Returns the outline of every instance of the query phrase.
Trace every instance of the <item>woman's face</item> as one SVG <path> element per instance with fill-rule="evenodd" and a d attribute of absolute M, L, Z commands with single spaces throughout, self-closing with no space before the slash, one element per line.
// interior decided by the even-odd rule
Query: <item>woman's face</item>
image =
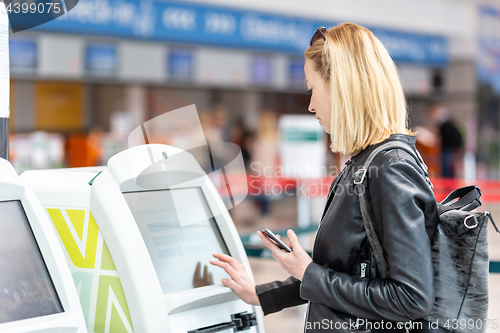
<path fill-rule="evenodd" d="M 307 87 L 311 92 L 310 104 L 308 108 L 309 112 L 314 113 L 319 122 L 324 128 L 327 133 L 330 133 L 331 111 L 331 107 L 329 95 L 330 92 L 328 83 L 322 78 L 320 73 L 314 69 L 314 62 L 310 59 L 306 59 L 304 69 Z"/>

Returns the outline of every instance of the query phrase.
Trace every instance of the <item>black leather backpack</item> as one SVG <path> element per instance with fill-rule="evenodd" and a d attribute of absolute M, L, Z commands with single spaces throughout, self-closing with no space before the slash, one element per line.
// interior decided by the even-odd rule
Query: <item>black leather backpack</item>
<path fill-rule="evenodd" d="M 477 333 L 486 331 L 487 324 L 489 259 L 488 253 L 487 234 L 488 219 L 492 223 L 496 231 L 500 232 L 496 226 L 489 212 L 477 212 L 473 210 L 481 205 L 481 192 L 479 187 L 473 185 L 457 189 L 449 194 L 443 201 L 437 203 L 440 221 L 437 227 L 435 237 L 432 242 L 432 251 L 434 270 L 434 278 L 435 300 L 431 313 L 424 319 L 422 327 L 416 330 L 407 330 L 407 332 L 455 332 L 459 333 L 472 332 Z M 387 264 L 384 258 L 381 246 L 374 228 L 370 205 L 367 195 L 367 180 L 365 176 L 370 165 L 376 155 L 384 151 L 397 148 L 404 150 L 414 157 L 417 163 L 423 170 L 428 184 L 433 187 L 429 179 L 426 166 L 417 150 L 402 141 L 391 141 L 381 145 L 371 152 L 363 167 L 356 171 L 354 177 L 355 191 L 359 198 L 362 217 L 367 236 L 377 264 L 377 268 L 382 278 L 387 277 Z"/>

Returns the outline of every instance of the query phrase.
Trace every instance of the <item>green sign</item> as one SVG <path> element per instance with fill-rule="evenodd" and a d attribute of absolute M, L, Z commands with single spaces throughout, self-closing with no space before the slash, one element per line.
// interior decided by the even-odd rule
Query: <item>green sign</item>
<path fill-rule="evenodd" d="M 283 132 L 283 141 L 292 142 L 303 142 L 320 141 L 322 138 L 322 133 L 315 131 L 306 131 L 308 130 L 290 128 Z"/>

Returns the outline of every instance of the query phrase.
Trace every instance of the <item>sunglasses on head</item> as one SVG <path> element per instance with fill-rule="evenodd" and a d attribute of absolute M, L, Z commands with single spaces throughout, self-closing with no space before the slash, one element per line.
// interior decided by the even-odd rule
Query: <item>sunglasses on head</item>
<path fill-rule="evenodd" d="M 325 27 L 322 27 L 318 28 L 312 37 L 310 42 L 310 46 L 311 46 L 315 43 L 314 42 L 320 38 L 321 38 L 325 41 L 326 41 L 326 37 L 325 34 L 327 30 Z"/>

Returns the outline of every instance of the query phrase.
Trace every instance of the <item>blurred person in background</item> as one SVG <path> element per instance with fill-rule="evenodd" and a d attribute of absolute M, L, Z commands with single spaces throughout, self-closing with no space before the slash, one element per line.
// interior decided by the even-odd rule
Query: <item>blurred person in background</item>
<path fill-rule="evenodd" d="M 242 157 L 245 165 L 245 169 L 248 170 L 250 166 L 251 158 L 251 151 L 253 143 L 253 135 L 245 126 L 244 122 L 241 118 L 237 120 L 236 125 L 231 128 L 230 135 L 230 141 L 238 146 L 241 150 Z"/>
<path fill-rule="evenodd" d="M 229 142 L 229 130 L 227 124 L 228 110 L 226 105 L 222 103 L 215 103 L 208 112 L 204 112 L 200 114 L 200 121 L 206 141 L 210 150 L 210 157 L 211 161 L 209 161 L 211 165 L 209 169 L 205 169 L 205 171 L 214 171 L 223 166 L 225 161 L 231 160 L 230 154 L 226 154 L 227 152 L 223 143 Z"/>
<path fill-rule="evenodd" d="M 252 149 L 255 136 L 245 125 L 243 118 L 239 117 L 236 122 L 236 125 L 231 127 L 230 136 L 230 141 L 236 145 L 241 151 L 245 170 L 245 174 L 241 174 L 237 179 L 238 183 L 244 191 L 248 191 L 252 180 L 247 177 L 250 171 L 250 165 L 252 161 Z M 230 214 L 240 233 L 243 227 L 248 227 L 248 232 L 255 230 L 255 221 L 261 216 L 261 210 L 258 201 L 260 198 L 253 196 L 247 196 L 245 200 L 235 206 L 230 210 Z"/>
<path fill-rule="evenodd" d="M 266 183 L 271 183 L 275 181 L 278 151 L 278 129 L 276 113 L 271 109 L 263 109 L 260 113 L 258 129 L 257 130 L 252 145 L 252 153 L 251 172 L 257 173 L 266 178 Z M 267 215 L 269 212 L 269 198 L 265 195 L 260 195 L 260 196 L 254 198 L 260 208 L 262 215 Z"/>
<path fill-rule="evenodd" d="M 439 137 L 438 133 L 434 130 L 434 126 L 429 124 L 424 125 L 426 126 L 416 126 L 411 129 L 415 132 L 418 132 L 416 143 L 416 147 L 421 154 L 424 161 L 428 167 L 428 172 L 430 177 L 440 177 L 441 173 L 441 162 L 440 158 Z"/>
<path fill-rule="evenodd" d="M 456 175 L 456 166 L 461 160 L 463 144 L 462 136 L 454 122 L 451 119 L 449 110 L 445 108 L 438 103 L 432 103 L 429 108 L 429 113 L 430 117 L 437 129 L 440 142 L 441 152 L 442 177 L 449 178 L 454 178 Z"/>
<path fill-rule="evenodd" d="M 265 315 L 293 306 L 309 303 L 305 326 L 305 332 L 405 332 L 405 328 L 399 329 L 396 322 L 418 321 L 430 314 L 434 301 L 434 272 L 430 245 L 439 219 L 434 195 L 424 176 L 424 172 L 410 153 L 400 148 L 388 150 L 376 156 L 369 167 L 376 170 L 365 179 L 369 193 L 374 227 L 383 248 L 383 254 L 388 266 L 387 277 L 382 278 L 377 269 L 361 216 L 359 200 L 353 189 L 354 172 L 363 166 L 371 152 L 385 142 L 399 140 L 411 146 L 415 150 L 416 135 L 408 129 L 406 101 L 396 67 L 388 52 L 371 31 L 353 23 L 344 23 L 329 29 L 321 28 L 316 31 L 305 54 L 305 67 L 306 83 L 312 94 L 308 110 L 314 114 L 331 138 L 330 151 L 350 155 L 336 189 L 329 197 L 314 245 L 312 259 L 300 244 L 297 235 L 290 229 L 287 234 L 292 252 L 283 252 L 260 232 L 259 236 L 282 267 L 291 275 L 287 280 L 255 285 L 239 262 L 224 254 L 215 254 L 211 263 L 224 269 L 231 278 L 221 280 L 247 303 L 261 306 Z M 363 325 L 356 327 L 358 319 L 368 320 L 381 330 L 372 330 Z M 387 321 L 392 323 L 392 329 L 388 329 Z"/>
<path fill-rule="evenodd" d="M 259 123 L 252 146 L 252 169 L 257 170 L 262 173 L 266 170 L 270 169 L 274 171 L 277 163 L 276 159 L 278 152 L 278 136 L 277 117 L 274 111 L 270 109 L 265 109 L 260 112 Z M 268 175 L 271 172 L 267 171 Z"/>
<path fill-rule="evenodd" d="M 226 105 L 221 103 L 216 103 L 212 108 L 207 116 L 207 125 L 203 128 L 207 142 L 229 142 L 229 131 L 227 121 L 228 114 L 228 110 Z"/>

